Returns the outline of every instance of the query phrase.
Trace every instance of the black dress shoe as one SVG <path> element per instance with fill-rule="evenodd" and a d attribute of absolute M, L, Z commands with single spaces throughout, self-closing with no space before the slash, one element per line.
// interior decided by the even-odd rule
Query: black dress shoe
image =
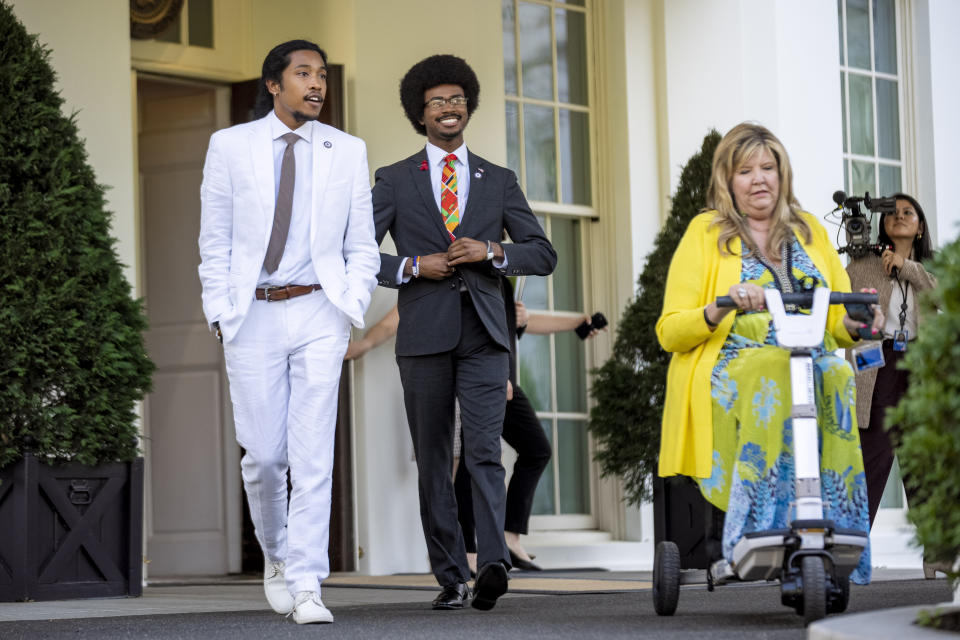
<path fill-rule="evenodd" d="M 489 610 L 494 607 L 498 598 L 508 591 L 508 579 L 506 567 L 500 562 L 486 563 L 479 571 L 475 583 L 474 594 L 471 604 L 474 608 L 481 610 Z"/>
<path fill-rule="evenodd" d="M 468 587 L 465 583 L 456 583 L 456 584 L 445 586 L 437 597 L 432 601 L 432 609 L 438 610 L 461 609 L 470 597 L 470 591 Z"/>
<path fill-rule="evenodd" d="M 518 557 L 513 551 L 509 551 L 510 561 L 513 568 L 526 571 L 542 571 L 541 567 L 529 560 L 525 560 Z"/>

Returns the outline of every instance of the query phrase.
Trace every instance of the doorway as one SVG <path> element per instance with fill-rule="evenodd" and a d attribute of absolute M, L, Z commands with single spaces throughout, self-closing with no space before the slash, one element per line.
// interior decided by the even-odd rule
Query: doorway
<path fill-rule="evenodd" d="M 201 287 L 197 274 L 200 215 L 199 192 L 206 149 L 211 133 L 228 124 L 227 103 L 228 90 L 202 83 L 143 76 L 138 79 L 138 139 L 143 288 L 149 325 L 146 338 L 149 354 L 157 366 L 153 388 L 145 401 L 144 447 L 148 485 L 146 504 L 147 555 L 150 575 L 219 575 L 240 570 L 241 486 L 239 476 L 239 456 L 235 442 L 221 348 L 208 330 L 201 307 Z"/>

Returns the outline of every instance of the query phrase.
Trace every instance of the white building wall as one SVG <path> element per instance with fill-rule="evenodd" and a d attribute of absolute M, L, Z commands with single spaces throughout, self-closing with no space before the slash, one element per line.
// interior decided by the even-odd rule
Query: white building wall
<path fill-rule="evenodd" d="M 376 575 L 397 573 L 430 572 L 428 556 L 420 522 L 416 464 L 413 458 L 413 448 L 405 416 L 403 398 L 394 351 L 395 341 L 391 339 L 379 347 L 370 351 L 352 365 L 355 416 L 354 461 L 356 516 L 356 537 L 359 550 L 358 569 L 360 573 Z M 365 317 L 368 328 L 380 320 L 396 304 L 396 293 L 379 288 Z"/>
<path fill-rule="evenodd" d="M 137 286 L 138 241 L 137 236 L 138 217 L 135 205 L 135 165 L 130 158 L 135 157 L 133 87 L 130 66 L 129 3 L 124 0 L 91 0 L 83 2 L 61 2 L 57 0 L 13 0 L 13 12 L 31 34 L 39 34 L 39 41 L 51 50 L 50 61 L 57 74 L 57 88 L 64 99 L 63 111 L 66 116 L 76 112 L 79 131 L 98 182 L 108 187 L 105 196 L 108 209 L 113 212 L 112 233 L 118 241 L 117 250 L 127 278 L 133 286 Z"/>
<path fill-rule="evenodd" d="M 805 208 L 816 215 L 828 212 L 833 207 L 830 195 L 843 184 L 841 115 L 839 83 L 836 1 L 832 0 L 812 0 L 800 3 L 787 0 L 725 0 L 706 3 L 695 0 L 672 0 L 664 4 L 666 122 L 667 150 L 671 192 L 675 190 L 683 164 L 698 150 L 705 134 L 714 127 L 722 134 L 741 121 L 756 121 L 768 127 L 780 138 L 789 153 L 794 170 L 794 191 Z"/>
<path fill-rule="evenodd" d="M 929 0 L 929 22 L 920 25 L 919 39 L 925 32 L 929 34 L 929 60 L 925 61 L 929 66 L 930 79 L 929 94 L 918 97 L 923 101 L 929 100 L 929 149 L 917 149 L 932 156 L 930 188 L 923 196 L 933 195 L 933 207 L 928 206 L 929 199 L 920 199 L 926 214 L 935 216 L 937 231 L 935 238 L 939 246 L 956 239 L 960 233 L 960 193 L 957 188 L 957 178 L 960 174 L 960 120 L 957 109 L 960 98 L 960 3 L 955 0 Z"/>
<path fill-rule="evenodd" d="M 633 254 L 630 293 L 635 291 L 637 279 L 654 244 L 658 230 L 669 209 L 668 173 L 661 170 L 661 142 L 667 140 L 660 130 L 666 120 L 659 89 L 662 80 L 658 51 L 662 44 L 661 35 L 662 14 L 658 0 L 645 0 L 638 2 L 625 2 L 622 16 L 617 16 L 625 33 L 626 78 L 623 84 L 628 115 L 626 137 L 629 143 L 629 182 L 624 186 L 629 189 L 630 210 L 633 215 L 630 222 Z M 611 95 L 603 99 L 616 102 L 621 96 Z"/>

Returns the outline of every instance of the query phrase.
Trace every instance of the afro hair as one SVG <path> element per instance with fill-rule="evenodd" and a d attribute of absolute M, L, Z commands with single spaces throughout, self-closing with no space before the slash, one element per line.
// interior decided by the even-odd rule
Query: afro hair
<path fill-rule="evenodd" d="M 457 85 L 461 87 L 467 100 L 467 108 L 468 116 L 472 116 L 478 105 L 480 88 L 478 80 L 474 72 L 464 59 L 453 55 L 440 54 L 428 57 L 415 64 L 406 74 L 400 82 L 400 97 L 405 114 L 415 130 L 422 135 L 426 135 L 426 128 L 421 122 L 424 112 L 424 92 L 439 85 L 448 84 Z"/>

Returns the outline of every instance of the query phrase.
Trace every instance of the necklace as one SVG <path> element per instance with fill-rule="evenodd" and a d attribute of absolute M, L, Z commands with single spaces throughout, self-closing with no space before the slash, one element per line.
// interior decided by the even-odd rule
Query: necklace
<path fill-rule="evenodd" d="M 784 243 L 781 247 L 781 261 L 779 266 L 773 265 L 762 253 L 758 251 L 758 259 L 773 275 L 777 288 L 783 293 L 793 293 L 795 290 L 792 274 L 792 251 L 789 243 Z"/>

